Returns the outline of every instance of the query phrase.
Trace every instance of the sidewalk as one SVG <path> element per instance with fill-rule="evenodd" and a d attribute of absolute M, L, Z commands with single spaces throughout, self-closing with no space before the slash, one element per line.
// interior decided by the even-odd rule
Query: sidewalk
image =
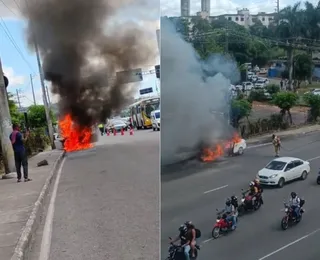
<path fill-rule="evenodd" d="M 292 129 L 282 131 L 274 132 L 274 134 L 278 135 L 281 139 L 282 140 L 284 140 L 288 138 L 296 137 L 307 134 L 320 131 L 320 125 L 309 125 L 307 126 L 294 128 Z M 247 144 L 252 145 L 267 143 L 271 143 L 272 140 L 271 135 L 272 137 L 273 132 L 268 133 L 270 134 L 265 134 L 260 136 L 256 136 L 248 139 L 246 140 Z"/>
<path fill-rule="evenodd" d="M 25 182 L 17 183 L 16 174 L 14 173 L 9 174 L 9 178 L 0 180 L 0 189 L 1 193 L 0 200 L 0 260 L 10 260 L 14 253 L 15 249 L 27 222 L 39 197 L 39 196 L 46 181 L 53 169 L 56 162 L 63 153 L 61 150 L 54 150 L 52 151 L 45 151 L 29 159 L 29 176 L 32 180 L 31 182 L 23 183 Z M 45 159 L 49 162 L 48 166 L 37 167 L 37 163 Z"/>

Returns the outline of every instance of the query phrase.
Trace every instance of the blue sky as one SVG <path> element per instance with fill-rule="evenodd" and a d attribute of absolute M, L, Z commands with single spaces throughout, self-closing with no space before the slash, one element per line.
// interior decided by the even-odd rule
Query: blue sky
<path fill-rule="evenodd" d="M 26 43 L 25 32 L 26 22 L 18 17 L 13 17 L 13 14 L 19 14 L 19 10 L 13 0 L 4 0 L 0 2 L 0 56 L 2 63 L 3 69 L 10 82 L 8 89 L 11 92 L 15 94 L 17 89 L 19 90 L 20 100 L 23 106 L 27 106 L 32 104 L 33 100 L 29 75 L 32 74 L 33 78 L 35 92 L 37 103 L 42 104 L 42 95 L 36 58 L 34 54 L 28 48 Z M 156 29 L 159 29 L 158 21 L 159 13 L 159 9 L 158 7 L 144 14 L 141 10 L 137 12 L 137 17 L 131 16 L 130 18 L 137 22 L 147 30 L 150 31 L 151 38 L 154 42 L 154 46 L 157 46 L 156 37 Z M 136 98 L 139 96 L 139 89 L 152 87 L 156 94 L 156 86 L 159 86 L 159 80 L 155 78 L 155 74 L 144 75 L 144 80 L 141 82 L 136 84 L 137 88 Z M 155 68 L 152 66 L 159 63 L 159 57 L 156 57 L 155 61 L 145 66 L 149 66 L 141 69 L 144 71 L 148 71 Z M 124 10 L 122 15 L 128 16 L 128 12 Z M 53 101 L 57 100 L 55 96 L 50 96 Z M 156 0 L 149 0 L 155 3 Z"/>

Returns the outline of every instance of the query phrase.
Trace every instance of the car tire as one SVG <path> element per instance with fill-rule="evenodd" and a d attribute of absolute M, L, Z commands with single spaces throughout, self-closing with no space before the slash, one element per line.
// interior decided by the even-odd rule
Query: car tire
<path fill-rule="evenodd" d="M 156 131 L 156 128 L 153 127 L 153 131 Z"/>
<path fill-rule="evenodd" d="M 300 178 L 302 180 L 306 180 L 308 175 L 309 174 L 305 171 L 303 171 Z"/>
<path fill-rule="evenodd" d="M 280 180 L 278 182 L 278 186 L 279 188 L 283 188 L 283 187 L 285 183 L 285 179 L 284 178 L 280 178 Z"/>
<path fill-rule="evenodd" d="M 244 151 L 243 147 L 240 147 L 238 151 L 238 155 L 243 155 Z"/>

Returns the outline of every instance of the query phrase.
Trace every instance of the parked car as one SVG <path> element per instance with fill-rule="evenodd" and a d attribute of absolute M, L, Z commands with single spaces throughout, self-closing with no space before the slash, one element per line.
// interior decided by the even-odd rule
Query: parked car
<path fill-rule="evenodd" d="M 261 80 L 257 80 L 259 81 L 256 81 L 254 85 L 256 89 L 257 88 L 262 89 L 266 87 L 266 85 L 265 81 Z"/>
<path fill-rule="evenodd" d="M 119 130 L 120 132 L 122 128 L 123 129 L 126 131 L 128 130 L 128 125 L 123 120 L 119 119 L 112 119 L 108 122 L 107 126 L 107 130 L 113 132 L 115 129 L 118 133 Z"/>

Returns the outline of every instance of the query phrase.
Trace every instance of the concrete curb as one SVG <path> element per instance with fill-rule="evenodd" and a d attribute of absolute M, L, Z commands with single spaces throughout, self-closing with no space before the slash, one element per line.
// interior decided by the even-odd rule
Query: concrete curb
<path fill-rule="evenodd" d="M 53 178 L 58 170 L 65 155 L 64 151 L 55 162 L 53 168 L 48 176 L 44 185 L 37 200 L 34 205 L 33 209 L 29 218 L 24 227 L 21 235 L 15 248 L 14 253 L 10 260 L 27 260 L 28 253 L 31 247 L 31 243 L 33 236 L 36 232 L 39 225 L 41 221 L 41 213 L 42 215 L 44 205 L 43 204 L 44 200 L 48 194 Z"/>
<path fill-rule="evenodd" d="M 272 144 L 272 142 L 270 140 L 273 133 L 269 133 L 271 134 L 267 136 L 262 136 L 259 138 L 254 138 L 258 140 L 253 140 L 247 139 L 246 141 L 248 146 L 254 146 L 264 144 Z M 300 137 L 305 135 L 312 134 L 316 132 L 320 132 L 320 129 L 315 129 L 313 130 L 307 131 L 299 133 L 283 134 L 279 134 L 278 136 L 282 139 L 280 140 L 285 140 L 290 139 L 296 137 Z M 275 134 L 277 134 L 276 131 Z"/>

